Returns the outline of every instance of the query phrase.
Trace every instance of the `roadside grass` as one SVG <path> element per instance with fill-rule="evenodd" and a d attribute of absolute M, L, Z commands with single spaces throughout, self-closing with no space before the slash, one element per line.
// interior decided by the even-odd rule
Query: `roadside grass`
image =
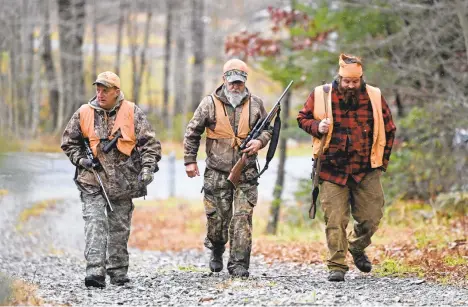
<path fill-rule="evenodd" d="M 414 202 L 399 201 L 387 208 L 378 231 L 373 238 L 373 244 L 366 250 L 374 266 L 373 274 L 377 276 L 416 277 L 431 281 L 468 287 L 468 273 L 467 216 L 448 218 L 435 214 L 429 206 Z M 203 249 L 206 219 L 202 201 L 190 201 L 179 199 L 171 199 L 167 201 L 149 201 L 145 204 L 137 203 L 133 219 L 133 227 L 129 245 L 142 249 L 165 250 Z M 255 209 L 253 220 L 253 255 L 262 255 L 267 263 L 287 261 L 308 264 L 324 264 L 328 254 L 325 238 L 323 221 L 307 220 L 305 208 L 294 206 L 285 206 L 281 208 L 280 221 L 276 235 L 265 234 L 269 213 L 269 203 L 258 203 Z M 348 254 L 348 263 L 353 269 L 352 258 Z M 352 227 L 350 222 L 348 230 Z"/>
<path fill-rule="evenodd" d="M 43 301 L 37 297 L 36 292 L 38 287 L 30 283 L 19 280 L 13 279 L 7 276 L 0 272 L 0 306 L 36 306 L 43 305 Z"/>
<path fill-rule="evenodd" d="M 177 266 L 177 267 L 179 271 L 188 272 L 204 272 L 202 273 L 210 272 L 209 268 L 203 268 L 192 266 L 193 265 L 187 266 L 179 266 L 181 265 Z"/>
<path fill-rule="evenodd" d="M 415 275 L 419 277 L 424 277 L 423 271 L 421 267 L 411 266 L 405 264 L 400 260 L 388 258 L 383 260 L 383 261 L 373 272 L 379 276 L 405 277 L 409 275 Z"/>
<path fill-rule="evenodd" d="M 44 200 L 36 203 L 34 204 L 30 207 L 25 209 L 20 213 L 16 227 L 17 230 L 20 231 L 22 230 L 26 222 L 31 218 L 39 216 L 45 212 L 46 210 L 55 208 L 55 207 L 60 200 L 56 199 L 47 199 L 49 200 Z"/>
<path fill-rule="evenodd" d="M 60 136 L 56 136 L 48 134 L 44 134 L 34 139 L 28 140 L 15 141 L 12 143 L 6 143 L 2 144 L 0 139 L 0 146 L 4 152 L 29 152 L 52 153 L 61 153 L 62 151 L 60 144 L 61 140 Z M 182 141 L 172 141 L 167 139 L 167 133 L 158 133 L 156 134 L 160 141 L 162 146 L 162 156 L 168 156 L 174 152 L 176 159 L 182 159 L 184 156 L 184 150 Z M 306 142 L 300 142 L 288 146 L 288 157 L 311 157 L 311 153 L 312 153 L 310 145 Z M 204 137 L 202 137 L 197 157 L 199 161 L 203 160 L 206 158 Z M 266 157 L 267 147 L 259 151 L 259 156 L 263 158 Z M 179 134 L 182 135 L 182 127 Z"/>

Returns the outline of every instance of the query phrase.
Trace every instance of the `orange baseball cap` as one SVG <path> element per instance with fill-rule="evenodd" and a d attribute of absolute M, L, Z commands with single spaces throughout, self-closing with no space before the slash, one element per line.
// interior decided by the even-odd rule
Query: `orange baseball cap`
<path fill-rule="evenodd" d="M 104 72 L 103 72 L 98 75 L 96 80 L 93 84 L 93 85 L 97 84 L 101 84 L 107 87 L 116 87 L 120 90 L 120 80 L 119 76 L 112 72 L 108 71 Z"/>
<path fill-rule="evenodd" d="M 229 82 L 233 82 L 237 81 L 246 82 L 248 73 L 248 67 L 246 63 L 238 59 L 232 59 L 227 61 L 224 65 L 223 70 L 223 74 L 227 81 Z"/>

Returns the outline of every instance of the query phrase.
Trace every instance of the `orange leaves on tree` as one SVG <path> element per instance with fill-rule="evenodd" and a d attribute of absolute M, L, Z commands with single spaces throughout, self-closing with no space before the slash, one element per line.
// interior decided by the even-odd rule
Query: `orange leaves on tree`
<path fill-rule="evenodd" d="M 225 53 L 230 57 L 235 56 L 239 57 L 245 61 L 250 57 L 274 57 L 281 54 L 283 48 L 289 48 L 296 51 L 301 50 L 312 49 L 317 43 L 321 43 L 325 41 L 332 30 L 323 31 L 313 36 L 307 35 L 289 37 L 286 39 L 292 41 L 291 46 L 285 47 L 284 40 L 278 32 L 285 30 L 289 31 L 293 27 L 305 29 L 305 34 L 307 30 L 315 27 L 314 21 L 310 19 L 306 13 L 296 10 L 288 10 L 277 8 L 269 7 L 268 10 L 270 17 L 271 26 L 265 33 L 257 32 L 253 33 L 246 31 L 235 33 L 227 37 L 224 45 Z"/>

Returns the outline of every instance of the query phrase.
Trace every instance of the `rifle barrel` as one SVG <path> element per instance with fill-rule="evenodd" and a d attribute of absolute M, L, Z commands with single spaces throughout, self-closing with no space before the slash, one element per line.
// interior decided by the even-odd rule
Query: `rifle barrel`
<path fill-rule="evenodd" d="M 99 175 L 95 170 L 96 169 L 92 169 L 92 170 L 100 185 L 102 189 L 104 195 L 111 211 L 113 211 L 113 208 L 109 199 L 105 190 L 101 179 Z"/>
<path fill-rule="evenodd" d="M 279 108 L 280 108 L 280 103 L 283 98 L 290 88 L 294 81 L 292 79 L 277 101 L 273 107 L 267 115 L 263 120 L 259 120 L 251 131 L 246 138 L 239 147 L 240 150 L 244 150 L 247 143 L 251 140 L 257 138 L 260 134 L 265 128 L 266 126 L 270 124 L 273 118 L 277 113 Z"/>

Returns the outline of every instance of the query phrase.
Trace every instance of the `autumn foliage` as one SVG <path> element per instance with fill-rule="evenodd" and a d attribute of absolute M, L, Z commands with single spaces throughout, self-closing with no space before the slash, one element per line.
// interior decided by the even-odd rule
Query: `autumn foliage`
<path fill-rule="evenodd" d="M 312 49 L 316 44 L 324 41 L 333 30 L 322 31 L 318 31 L 315 22 L 306 13 L 296 10 L 288 10 L 270 7 L 268 9 L 271 24 L 270 28 L 263 32 L 256 32 L 242 31 L 231 35 L 226 38 L 225 45 L 225 54 L 231 57 L 236 55 L 246 61 L 251 57 L 259 56 L 264 57 L 274 57 L 281 54 L 285 48 L 295 51 L 307 49 Z M 301 35 L 290 35 L 290 29 L 300 29 Z M 288 41 L 288 47 L 284 42 Z"/>

